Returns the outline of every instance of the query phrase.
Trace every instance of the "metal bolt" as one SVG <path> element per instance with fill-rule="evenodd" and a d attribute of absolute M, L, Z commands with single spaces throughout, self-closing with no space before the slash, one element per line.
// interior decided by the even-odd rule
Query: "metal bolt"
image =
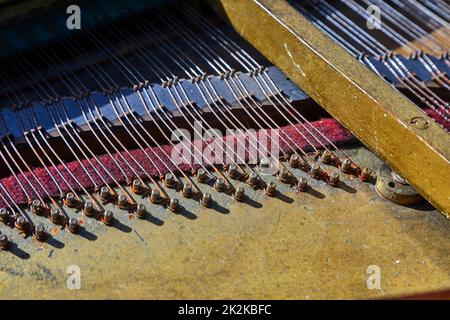
<path fill-rule="evenodd" d="M 294 168 L 298 167 L 300 163 L 299 156 L 296 154 L 292 154 L 289 161 L 289 165 Z"/>
<path fill-rule="evenodd" d="M 258 175 L 254 172 L 250 173 L 250 174 L 247 179 L 247 183 L 251 186 L 253 187 L 257 186 L 258 182 L 259 182 Z"/>
<path fill-rule="evenodd" d="M 33 200 L 31 204 L 31 209 L 33 213 L 38 214 L 42 211 L 42 208 L 41 201 L 36 199 L 37 200 Z"/>
<path fill-rule="evenodd" d="M 41 241 L 45 239 L 47 235 L 45 228 L 43 224 L 37 224 L 39 225 L 35 226 L 34 235 L 37 240 Z"/>
<path fill-rule="evenodd" d="M 127 199 L 125 195 L 122 194 L 118 196 L 117 203 L 119 207 L 125 207 L 129 204 L 128 203 Z"/>
<path fill-rule="evenodd" d="M 10 244 L 10 242 L 6 235 L 2 234 L 0 234 L 0 248 L 3 250 L 9 249 L 8 248 Z"/>
<path fill-rule="evenodd" d="M 69 224 L 68 228 L 70 232 L 74 233 L 78 231 L 79 227 L 79 223 L 77 219 L 75 218 L 70 218 L 69 220 Z"/>
<path fill-rule="evenodd" d="M 192 185 L 190 183 L 186 183 L 183 185 L 182 194 L 183 196 L 187 198 L 191 197 L 192 193 Z"/>
<path fill-rule="evenodd" d="M 143 188 L 142 182 L 138 179 L 134 179 L 132 183 L 132 187 L 131 188 L 134 193 L 139 194 L 142 192 Z"/>
<path fill-rule="evenodd" d="M 329 183 L 333 186 L 338 186 L 340 181 L 339 176 L 340 175 L 336 172 L 334 172 L 330 175 L 329 179 Z"/>
<path fill-rule="evenodd" d="M 345 159 L 342 163 L 340 167 L 340 170 L 344 173 L 348 173 L 350 172 L 352 168 L 351 167 L 351 160 L 349 159 Z"/>
<path fill-rule="evenodd" d="M 100 193 L 100 197 L 102 201 L 107 201 L 110 197 L 109 188 L 106 186 L 105 186 L 101 188 Z"/>
<path fill-rule="evenodd" d="M 1 208 L 0 211 L 0 221 L 4 222 L 7 221 L 9 216 L 8 215 L 8 210 L 5 208 Z"/>
<path fill-rule="evenodd" d="M 316 179 L 319 178 L 321 170 L 319 165 L 316 163 L 314 164 L 313 164 L 310 170 L 310 175 L 314 178 Z"/>
<path fill-rule="evenodd" d="M 144 218 L 146 214 L 147 210 L 146 212 L 146 206 L 143 204 L 139 204 L 137 207 L 136 212 L 136 216 L 139 218 Z"/>
<path fill-rule="evenodd" d="M 273 182 L 269 182 L 266 187 L 265 192 L 268 196 L 273 196 L 275 194 L 276 190 L 276 184 L 272 181 Z"/>
<path fill-rule="evenodd" d="M 227 171 L 230 177 L 233 179 L 237 178 L 239 175 L 238 171 L 237 170 L 237 166 L 234 164 L 230 164 Z"/>
<path fill-rule="evenodd" d="M 369 181 L 371 178 L 371 170 L 368 168 L 363 168 L 363 170 L 361 172 L 360 176 L 360 180 L 364 182 Z"/>
<path fill-rule="evenodd" d="M 69 192 L 70 193 L 67 193 L 65 198 L 65 202 L 67 206 L 72 207 L 76 204 L 75 195 L 73 193 Z"/>
<path fill-rule="evenodd" d="M 170 201 L 169 205 L 169 209 L 174 212 L 176 212 L 179 208 L 179 200 L 176 198 L 172 198 Z"/>
<path fill-rule="evenodd" d="M 260 162 L 260 167 L 269 167 L 271 163 L 269 159 L 265 157 L 261 159 Z"/>
<path fill-rule="evenodd" d="M 171 173 L 167 173 L 165 176 L 164 182 L 167 187 L 173 187 L 177 185 L 176 180 L 173 174 Z"/>
<path fill-rule="evenodd" d="M 83 212 L 86 216 L 90 216 L 92 213 L 94 209 L 93 203 L 90 201 L 86 201 L 84 205 Z"/>
<path fill-rule="evenodd" d="M 215 190 L 219 192 L 222 192 L 224 190 L 225 186 L 225 180 L 221 177 L 219 177 L 216 181 L 214 185 Z"/>
<path fill-rule="evenodd" d="M 201 182 L 204 182 L 206 178 L 206 171 L 202 168 L 200 168 L 197 172 L 197 180 Z"/>
<path fill-rule="evenodd" d="M 51 208 L 50 214 L 50 218 L 53 223 L 57 223 L 59 222 L 61 217 L 59 213 L 59 210 L 54 208 L 52 210 Z"/>
<path fill-rule="evenodd" d="M 234 198 L 238 201 L 242 201 L 245 195 L 245 191 L 243 187 L 242 186 L 238 186 L 240 187 L 237 187 L 234 193 Z"/>
<path fill-rule="evenodd" d="M 161 199 L 160 193 L 159 189 L 153 189 L 150 196 L 150 199 L 152 203 L 159 203 Z"/>
<path fill-rule="evenodd" d="M 321 157 L 321 161 L 326 164 L 330 163 L 332 159 L 332 152 L 328 149 L 323 152 Z"/>
<path fill-rule="evenodd" d="M 203 193 L 201 200 L 200 199 L 201 204 L 207 207 L 209 207 L 211 203 L 212 199 L 210 194 L 208 193 Z"/>
<path fill-rule="evenodd" d="M 110 225 L 113 221 L 114 217 L 112 212 L 108 210 L 104 212 L 102 218 L 102 222 L 107 225 Z"/>
<path fill-rule="evenodd" d="M 283 182 L 288 182 L 290 177 L 289 172 L 287 168 L 282 168 L 280 172 L 279 173 L 279 179 Z"/>
<path fill-rule="evenodd" d="M 15 224 L 17 228 L 22 229 L 22 230 L 26 228 L 27 222 L 25 218 L 21 216 L 19 216 L 16 220 Z"/>
<path fill-rule="evenodd" d="M 306 191 L 306 190 L 308 186 L 308 182 L 307 178 L 303 177 L 302 176 L 299 180 L 297 189 L 302 192 Z"/>

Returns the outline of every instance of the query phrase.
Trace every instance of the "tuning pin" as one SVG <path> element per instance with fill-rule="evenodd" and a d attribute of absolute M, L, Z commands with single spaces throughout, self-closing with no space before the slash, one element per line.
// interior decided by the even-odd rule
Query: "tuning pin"
<path fill-rule="evenodd" d="M 289 165 L 294 168 L 295 168 L 299 167 L 300 163 L 300 159 L 298 155 L 299 154 L 292 154 L 289 160 Z"/>
<path fill-rule="evenodd" d="M 25 232 L 27 231 L 28 227 L 28 223 L 26 219 L 24 217 L 20 216 L 16 218 L 15 225 L 20 231 Z"/>
<path fill-rule="evenodd" d="M 371 170 L 368 168 L 363 168 L 362 172 L 361 170 L 360 179 L 361 181 L 366 182 L 370 180 L 371 178 Z"/>
<path fill-rule="evenodd" d="M 7 250 L 9 248 L 10 244 L 10 242 L 7 236 L 3 234 L 0 234 L 0 249 L 5 250 Z"/>
<path fill-rule="evenodd" d="M 351 160 L 349 159 L 345 159 L 342 163 L 340 167 L 340 170 L 344 173 L 350 173 L 352 169 L 351 162 Z"/>
<path fill-rule="evenodd" d="M 171 199 L 170 200 L 169 205 L 169 209 L 173 212 L 177 212 L 179 208 L 179 200 L 177 198 L 173 198 Z"/>
<path fill-rule="evenodd" d="M 114 219 L 114 216 L 112 212 L 108 210 L 103 213 L 101 220 L 105 225 L 111 225 Z"/>
<path fill-rule="evenodd" d="M 65 203 L 68 207 L 72 208 L 76 206 L 77 205 L 77 201 L 74 194 L 70 192 L 68 194 L 67 192 L 65 199 Z"/>
<path fill-rule="evenodd" d="M 251 172 L 246 180 L 248 184 L 252 187 L 256 187 L 259 183 L 258 175 L 254 172 Z"/>
<path fill-rule="evenodd" d="M 38 224 L 36 227 L 35 225 L 34 236 L 37 240 L 42 241 L 47 237 L 47 232 L 46 234 L 45 228 L 43 224 Z"/>
<path fill-rule="evenodd" d="M 150 201 L 155 204 L 160 202 L 161 201 L 161 197 L 159 189 L 153 189 L 150 196 Z"/>
<path fill-rule="evenodd" d="M 245 195 L 245 192 L 243 187 L 242 186 L 238 186 L 240 187 L 237 187 L 234 193 L 233 197 L 238 201 L 242 201 Z"/>
<path fill-rule="evenodd" d="M 340 182 L 339 175 L 337 172 L 334 172 L 330 175 L 329 180 L 329 184 L 336 187 L 337 186 L 338 186 Z"/>
<path fill-rule="evenodd" d="M 118 196 L 117 200 L 117 204 L 119 208 L 126 208 L 128 205 L 128 201 L 125 195 L 122 194 Z"/>
<path fill-rule="evenodd" d="M 310 175 L 315 179 L 316 179 L 320 178 L 321 170 L 320 166 L 316 163 L 314 163 L 311 168 L 310 171 Z"/>
<path fill-rule="evenodd" d="M 1 222 L 6 223 L 9 219 L 8 210 L 5 208 L 0 208 L 0 221 L 3 221 Z"/>
<path fill-rule="evenodd" d="M 290 179 L 290 175 L 288 169 L 286 168 L 282 168 L 280 171 L 278 176 L 280 180 L 281 181 L 285 183 L 288 183 Z"/>
<path fill-rule="evenodd" d="M 221 177 L 219 177 L 215 182 L 214 187 L 216 191 L 221 192 L 225 189 L 225 180 Z"/>
<path fill-rule="evenodd" d="M 297 189 L 302 192 L 306 191 L 308 186 L 308 182 L 307 178 L 303 177 L 301 177 L 298 182 L 298 184 Z"/>
<path fill-rule="evenodd" d="M 100 191 L 100 200 L 104 202 L 105 202 L 109 200 L 111 195 L 110 196 L 109 188 L 107 186 L 103 186 Z"/>
<path fill-rule="evenodd" d="M 50 220 L 54 223 L 56 224 L 60 222 L 61 220 L 61 216 L 58 209 L 54 208 L 52 210 L 51 208 L 50 215 Z"/>
<path fill-rule="evenodd" d="M 227 172 L 229 176 L 233 179 L 237 179 L 239 175 L 237 168 L 238 167 L 234 164 L 230 164 L 228 167 Z"/>
<path fill-rule="evenodd" d="M 211 194 L 207 193 L 203 193 L 203 194 L 200 201 L 202 205 L 206 206 L 204 207 L 209 207 L 212 201 Z"/>
<path fill-rule="evenodd" d="M 187 198 L 191 197 L 192 195 L 192 185 L 190 183 L 186 183 L 183 185 L 182 194 L 183 196 Z"/>
<path fill-rule="evenodd" d="M 170 188 L 173 188 L 177 186 L 177 182 L 174 175 L 171 173 L 167 173 L 165 176 L 164 181 L 165 185 Z"/>
<path fill-rule="evenodd" d="M 35 214 L 40 214 L 42 211 L 42 205 L 40 200 L 36 199 L 37 200 L 33 200 L 31 204 L 31 211 Z"/>
<path fill-rule="evenodd" d="M 322 153 L 321 160 L 323 163 L 328 164 L 331 162 L 332 158 L 332 153 L 331 151 L 327 149 L 328 150 L 326 150 Z"/>
<path fill-rule="evenodd" d="M 90 201 L 86 201 L 83 208 L 83 212 L 85 215 L 89 217 L 92 216 L 92 215 L 94 211 L 94 206 L 92 202 Z"/>
<path fill-rule="evenodd" d="M 144 204 L 139 204 L 137 207 L 136 212 L 136 216 L 139 218 L 143 219 L 145 216 L 147 212 L 146 207 Z"/>
<path fill-rule="evenodd" d="M 79 223 L 77 219 L 75 218 L 70 218 L 68 224 L 68 228 L 71 233 L 76 233 L 78 231 L 79 227 Z"/>
<path fill-rule="evenodd" d="M 204 182 L 206 180 L 207 174 L 206 176 L 206 172 L 203 168 L 199 168 L 201 169 L 198 169 L 197 174 L 196 176 L 198 181 L 200 182 Z"/>
<path fill-rule="evenodd" d="M 272 181 L 268 183 L 265 190 L 265 194 L 269 196 L 273 196 L 275 194 L 276 190 L 276 186 L 275 182 Z"/>

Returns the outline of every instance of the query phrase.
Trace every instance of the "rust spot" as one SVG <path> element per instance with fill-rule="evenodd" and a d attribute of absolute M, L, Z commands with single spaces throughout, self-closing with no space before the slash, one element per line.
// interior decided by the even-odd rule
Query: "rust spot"
<path fill-rule="evenodd" d="M 80 219 L 79 220 L 79 224 L 81 225 L 85 224 L 85 220 L 82 218 Z"/>
<path fill-rule="evenodd" d="M 54 227 L 50 229 L 51 234 L 55 235 L 59 233 L 60 229 L 58 227 Z"/>
<path fill-rule="evenodd" d="M 135 219 L 135 215 L 131 214 L 129 214 L 128 217 L 129 220 L 131 220 Z"/>

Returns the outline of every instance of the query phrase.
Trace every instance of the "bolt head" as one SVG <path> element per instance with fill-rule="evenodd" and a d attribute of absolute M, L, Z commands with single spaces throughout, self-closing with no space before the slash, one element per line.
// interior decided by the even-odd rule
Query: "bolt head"
<path fill-rule="evenodd" d="M 70 218 L 69 221 L 69 226 L 74 226 L 78 225 L 78 220 L 75 218 Z"/>
<path fill-rule="evenodd" d="M 138 187 L 142 186 L 142 184 L 140 180 L 136 179 L 133 181 L 133 187 Z"/>
<path fill-rule="evenodd" d="M 266 167 L 270 166 L 270 160 L 267 158 L 265 157 L 261 159 L 260 162 L 260 166 L 262 167 Z"/>
<path fill-rule="evenodd" d="M 139 217 L 144 217 L 144 216 L 146 213 L 146 206 L 143 204 L 139 204 L 136 211 L 136 215 Z"/>
<path fill-rule="evenodd" d="M 105 223 L 109 223 L 112 222 L 112 221 L 114 217 L 112 212 L 108 210 L 104 212 L 103 216 L 103 220 Z"/>
<path fill-rule="evenodd" d="M 274 194 L 276 190 L 276 183 L 275 183 L 272 181 L 268 183 L 266 187 L 266 191 L 265 189 L 266 194 L 270 196 L 274 195 Z"/>
<path fill-rule="evenodd" d="M 211 203 L 211 194 L 207 193 L 203 193 L 202 197 L 202 201 L 201 202 L 205 205 L 207 206 L 208 205 Z"/>
<path fill-rule="evenodd" d="M 8 212 L 6 208 L 0 208 L 0 217 L 6 217 L 8 214 Z"/>
<path fill-rule="evenodd" d="M 172 198 L 170 201 L 170 202 L 169 206 L 172 211 L 174 211 L 178 209 L 179 207 L 179 200 L 176 198 Z"/>
<path fill-rule="evenodd" d="M 244 189 L 242 186 L 238 186 L 240 187 L 237 187 L 234 194 L 234 198 L 237 200 L 241 200 L 243 199 L 245 190 Z"/>
<path fill-rule="evenodd" d="M 20 216 L 16 219 L 17 225 L 22 226 L 24 226 L 26 223 L 26 221 L 24 217 Z"/>

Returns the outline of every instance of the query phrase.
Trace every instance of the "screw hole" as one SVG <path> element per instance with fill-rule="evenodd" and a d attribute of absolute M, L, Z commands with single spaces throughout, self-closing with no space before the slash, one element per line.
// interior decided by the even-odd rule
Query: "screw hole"
<path fill-rule="evenodd" d="M 392 188 L 396 187 L 395 186 L 394 181 L 393 183 L 392 181 L 388 183 L 388 186 Z"/>

